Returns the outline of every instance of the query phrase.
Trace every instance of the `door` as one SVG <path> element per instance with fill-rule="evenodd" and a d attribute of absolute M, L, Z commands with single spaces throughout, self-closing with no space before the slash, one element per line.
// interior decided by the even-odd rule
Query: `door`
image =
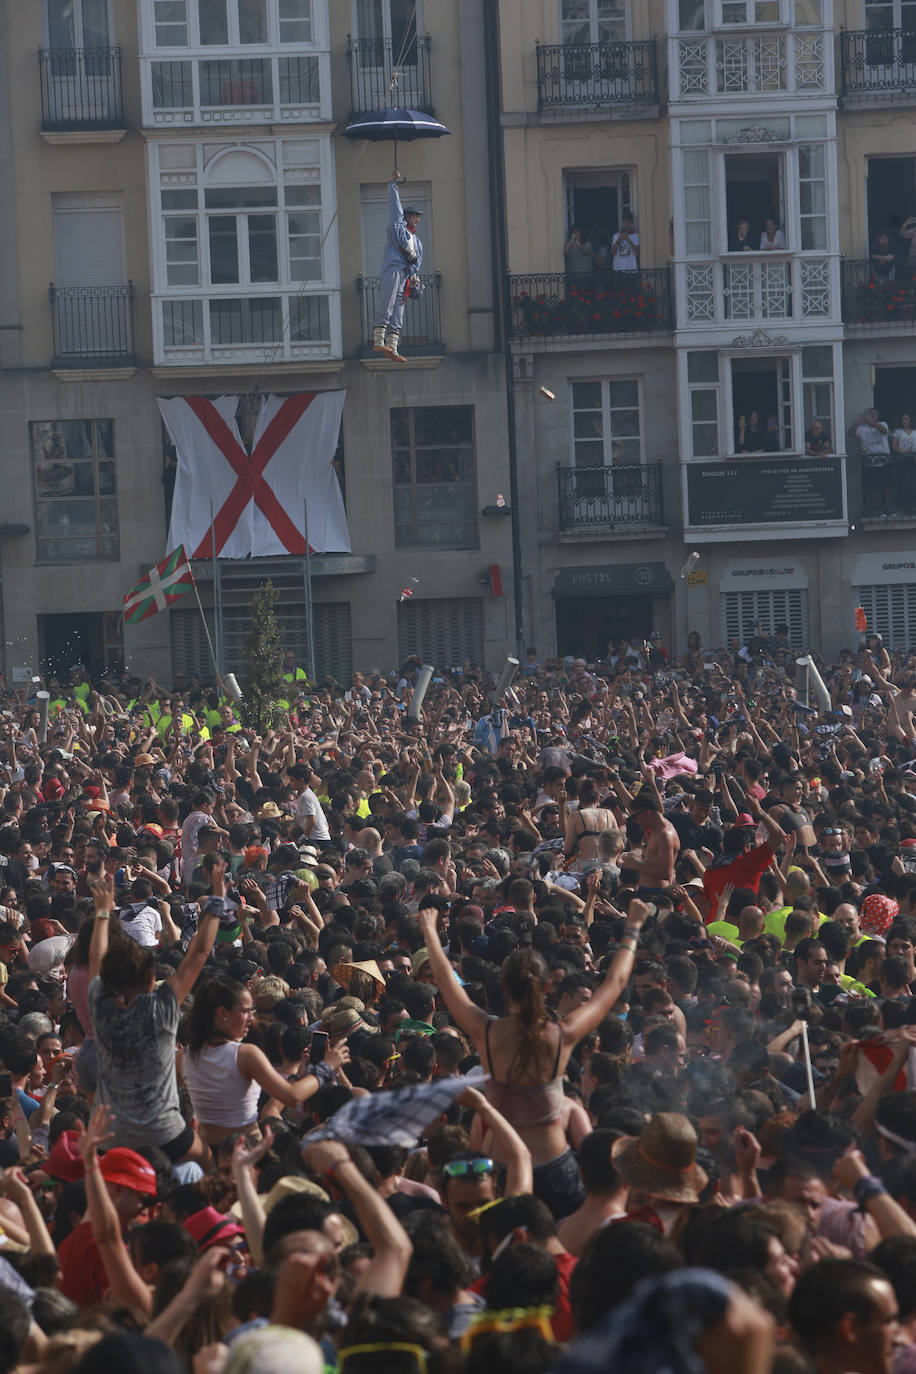
<path fill-rule="evenodd" d="M 73 664 L 82 663 L 91 674 L 98 675 L 106 669 L 105 640 L 105 616 L 101 613 L 64 613 L 38 616 L 39 648 L 44 676 L 68 677 Z"/>
<path fill-rule="evenodd" d="M 619 639 L 628 640 L 635 634 L 648 638 L 653 626 L 653 598 L 644 596 L 601 596 L 597 597 L 558 598 L 556 608 L 557 654 L 582 656 L 589 660 L 606 658 L 609 644 Z"/>
<path fill-rule="evenodd" d="M 874 404 L 878 410 L 879 418 L 889 425 L 891 432 L 899 425 L 901 415 L 906 412 L 912 415 L 916 390 L 916 366 L 878 368 L 875 373 Z"/>
<path fill-rule="evenodd" d="M 899 230 L 906 217 L 911 213 L 916 197 L 916 163 L 912 157 L 872 157 L 867 160 L 867 182 L 868 242 L 864 256 L 873 248 L 877 235 L 884 229 L 889 231 L 891 249 L 905 255 L 909 243 L 899 238 Z"/>
<path fill-rule="evenodd" d="M 122 211 L 117 196 L 84 194 L 53 196 L 55 268 L 60 356 L 116 356 L 129 352 L 129 304 L 125 285 Z"/>
<path fill-rule="evenodd" d="M 359 87 L 361 95 L 375 97 L 375 104 L 381 107 L 388 106 L 425 108 L 425 97 L 418 48 L 419 16 L 413 0 L 356 0 L 356 29 L 358 41 Z M 359 108 L 372 108 L 372 104 L 361 101 Z M 395 71 L 398 77 L 396 84 L 391 85 Z"/>
<path fill-rule="evenodd" d="M 48 66 L 48 117 L 51 122 L 95 125 L 116 120 L 118 114 L 117 75 L 112 52 L 108 0 L 46 0 L 46 31 L 50 58 Z"/>

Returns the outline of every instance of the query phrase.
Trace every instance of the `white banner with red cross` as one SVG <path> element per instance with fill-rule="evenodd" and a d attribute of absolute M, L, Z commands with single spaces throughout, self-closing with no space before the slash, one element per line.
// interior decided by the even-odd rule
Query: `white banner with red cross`
<path fill-rule="evenodd" d="M 350 539 L 341 491 L 333 465 L 345 396 L 344 390 L 263 397 L 249 456 L 235 418 L 239 402 L 237 395 L 212 398 L 193 396 L 158 400 L 162 417 L 177 450 L 177 470 L 167 548 L 183 545 L 191 559 L 212 557 L 211 518 L 217 556 L 230 559 L 305 554 L 306 504 L 309 544 L 313 553 L 350 552 Z"/>

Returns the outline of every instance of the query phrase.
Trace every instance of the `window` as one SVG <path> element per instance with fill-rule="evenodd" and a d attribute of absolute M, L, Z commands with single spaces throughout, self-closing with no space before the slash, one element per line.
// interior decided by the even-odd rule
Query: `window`
<path fill-rule="evenodd" d="M 482 666 L 484 657 L 483 634 L 483 610 L 480 598 L 428 599 L 413 599 L 398 604 L 398 659 L 402 662 L 414 654 L 422 661 L 450 668 L 463 666 L 466 662 L 473 666 Z"/>
<path fill-rule="evenodd" d="M 687 374 L 692 436 L 693 457 L 716 457 L 719 452 L 718 419 L 718 383 L 719 377 L 718 354 L 707 351 L 692 351 L 687 354 Z"/>
<path fill-rule="evenodd" d="M 691 256 L 708 256 L 711 251 L 711 209 L 709 155 L 707 150 L 687 148 L 683 153 L 684 197 L 684 217 L 686 236 L 686 255 Z"/>
<path fill-rule="evenodd" d="M 168 286 L 200 285 L 197 205 L 197 190 L 163 190 L 161 196 L 164 221 L 166 260 L 166 281 Z"/>
<path fill-rule="evenodd" d="M 627 40 L 626 0 L 562 0 L 561 21 L 561 42 L 566 45 L 607 44 Z"/>
<path fill-rule="evenodd" d="M 699 32 L 706 29 L 706 0 L 678 0 L 678 20 L 680 32 Z"/>
<path fill-rule="evenodd" d="M 641 430 L 639 384 L 636 379 L 609 379 L 572 382 L 573 432 L 572 451 L 574 467 L 599 467 L 611 464 L 638 465 L 644 458 Z"/>
<path fill-rule="evenodd" d="M 311 0 L 279 0 L 278 24 L 280 43 L 297 43 L 312 44 L 313 38 Z"/>
<path fill-rule="evenodd" d="M 265 44 L 268 40 L 267 13 L 267 0 L 198 0 L 199 38 L 201 46 L 250 45 Z"/>
<path fill-rule="evenodd" d="M 791 358 L 786 357 L 746 357 L 731 358 L 732 413 L 735 428 L 732 452 L 752 455 L 794 450 L 793 434 Z"/>
<path fill-rule="evenodd" d="M 804 346 L 801 351 L 802 361 L 804 426 L 807 433 L 815 419 L 820 422 L 823 434 L 835 444 L 836 437 L 834 425 L 833 386 L 833 348 L 829 345 Z"/>
<path fill-rule="evenodd" d="M 916 0 L 865 0 L 864 7 L 866 29 L 874 31 L 901 29 L 911 32 L 916 31 Z"/>
<path fill-rule="evenodd" d="M 754 25 L 773 24 L 782 22 L 781 0 L 720 0 L 722 25 Z"/>
<path fill-rule="evenodd" d="M 780 154 L 730 154 L 725 157 L 726 214 L 727 218 L 727 252 L 745 251 L 738 238 L 738 226 L 743 220 L 749 227 L 749 239 L 752 251 L 760 251 L 760 245 L 767 221 L 773 221 L 782 238 L 776 237 L 775 242 L 787 241 L 785 218 L 784 159 Z"/>
<path fill-rule="evenodd" d="M 726 592 L 720 594 L 720 623 L 722 643 L 727 644 L 736 639 L 743 646 L 758 632 L 771 637 L 775 634 L 777 625 L 787 624 L 789 644 L 794 651 L 805 651 L 808 646 L 808 591 L 803 588 L 781 590 Z"/>
<path fill-rule="evenodd" d="M 477 503 L 474 446 L 474 416 L 472 407 L 440 406 L 409 409 L 395 407 L 390 414 L 395 506 L 395 543 L 402 547 L 478 548 Z"/>
<path fill-rule="evenodd" d="M 289 274 L 292 282 L 318 281 L 322 280 L 321 241 L 321 195 L 319 186 L 307 186 L 286 188 L 286 223 L 289 257 Z"/>
<path fill-rule="evenodd" d="M 36 554 L 38 563 L 66 563 L 118 558 L 119 548 L 113 428 L 112 420 L 35 422 L 30 426 L 36 527 Z"/>
<path fill-rule="evenodd" d="M 356 0 L 356 25 L 360 49 L 363 54 L 362 65 L 383 67 L 386 48 L 391 55 L 390 59 L 396 67 L 403 65 L 413 67 L 417 64 L 417 37 L 418 25 L 415 21 L 415 5 L 412 0 Z"/>
<path fill-rule="evenodd" d="M 799 172 L 799 204 L 801 249 L 825 250 L 827 246 L 826 182 L 826 149 L 824 144 L 800 145 L 798 150 Z"/>
<path fill-rule="evenodd" d="M 187 0 L 154 0 L 154 25 L 155 43 L 157 47 L 189 47 L 189 37 Z"/>
<path fill-rule="evenodd" d="M 852 589 L 856 604 L 864 608 L 870 632 L 880 634 L 886 647 L 892 651 L 912 651 L 916 646 L 916 584 L 863 585 Z"/>
<path fill-rule="evenodd" d="M 48 46 L 52 49 L 97 49 L 108 48 L 111 42 L 108 4 L 108 0 L 46 0 L 46 13 Z"/>

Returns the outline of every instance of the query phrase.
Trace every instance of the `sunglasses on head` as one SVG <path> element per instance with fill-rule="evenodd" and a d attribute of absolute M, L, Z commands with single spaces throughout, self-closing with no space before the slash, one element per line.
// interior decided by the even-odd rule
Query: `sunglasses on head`
<path fill-rule="evenodd" d="M 442 1176 L 450 1178 L 460 1178 L 472 1175 L 480 1176 L 494 1171 L 495 1165 L 493 1160 L 485 1157 L 468 1160 L 457 1160 L 446 1163 L 442 1166 Z"/>

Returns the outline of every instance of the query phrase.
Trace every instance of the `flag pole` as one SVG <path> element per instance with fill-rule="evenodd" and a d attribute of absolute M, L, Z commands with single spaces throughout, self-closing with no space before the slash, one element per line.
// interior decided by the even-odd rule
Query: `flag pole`
<path fill-rule="evenodd" d="M 196 581 L 193 575 L 193 568 L 191 574 L 191 578 L 195 596 L 201 616 L 204 631 L 217 677 L 218 679 L 220 675 L 216 655 L 200 597 Z"/>
<path fill-rule="evenodd" d="M 305 567 L 305 596 L 306 610 L 307 656 L 310 686 L 314 687 L 316 678 L 313 621 L 312 581 L 308 518 L 308 503 L 307 498 L 304 502 Z"/>
<path fill-rule="evenodd" d="M 222 656 L 223 652 L 222 633 L 222 597 L 220 573 L 216 544 L 213 502 L 210 501 L 210 522 L 214 609 L 214 626 L 216 645 L 216 651 L 213 655 L 217 678 L 221 677 Z"/>

